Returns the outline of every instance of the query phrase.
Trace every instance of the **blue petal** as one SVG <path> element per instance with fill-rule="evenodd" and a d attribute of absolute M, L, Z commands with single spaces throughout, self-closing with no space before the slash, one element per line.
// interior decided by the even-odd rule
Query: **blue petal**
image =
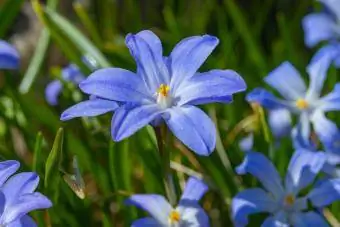
<path fill-rule="evenodd" d="M 65 81 L 69 81 L 72 82 L 77 85 L 82 81 L 86 78 L 85 77 L 77 66 L 73 64 L 70 64 L 70 65 L 62 69 L 62 77 Z"/>
<path fill-rule="evenodd" d="M 158 222 L 156 222 L 158 221 L 152 218 L 142 218 L 137 220 L 132 223 L 131 227 L 144 227 L 148 226 L 153 227 L 163 227 L 163 225 Z"/>
<path fill-rule="evenodd" d="M 185 188 L 181 197 L 181 200 L 197 201 L 198 202 L 208 190 L 208 186 L 201 180 L 194 177 L 190 177 L 187 182 Z"/>
<path fill-rule="evenodd" d="M 320 185 L 316 186 L 308 195 L 309 200 L 312 202 L 313 206 L 318 207 L 324 207 L 329 205 L 336 201 L 340 200 L 340 178 L 336 178 L 338 179 L 331 179 L 323 181 Z"/>
<path fill-rule="evenodd" d="M 18 196 L 25 194 L 31 193 L 37 188 L 39 181 L 39 177 L 36 173 L 30 172 L 23 172 L 15 175 L 6 181 L 2 188 L 2 192 L 5 194 L 6 198 L 6 203 L 10 203 L 18 198 Z"/>
<path fill-rule="evenodd" d="M 307 70 L 310 79 L 310 83 L 306 96 L 307 100 L 311 100 L 319 98 L 322 89 L 327 75 L 327 71 L 332 61 L 332 57 L 328 55 L 325 55 L 321 57 L 316 61 L 308 65 Z"/>
<path fill-rule="evenodd" d="M 326 158 L 323 152 L 307 151 L 309 150 L 300 149 L 296 150 L 291 159 L 289 164 L 285 181 L 285 186 L 287 193 L 293 193 L 295 196 L 302 189 L 306 187 L 311 184 L 314 180 L 316 176 L 321 170 L 326 160 Z"/>
<path fill-rule="evenodd" d="M 236 170 L 238 174 L 244 174 L 249 173 L 256 177 L 268 191 L 272 193 L 277 199 L 283 195 L 284 191 L 281 183 L 281 179 L 276 169 L 270 160 L 262 154 L 258 152 L 254 152 L 246 152 L 245 158 L 242 164 L 238 166 Z"/>
<path fill-rule="evenodd" d="M 27 215 L 24 215 L 22 218 L 15 220 L 10 223 L 6 224 L 6 227 L 37 227 L 37 225 L 32 218 Z"/>
<path fill-rule="evenodd" d="M 21 226 L 19 225 L 13 225 L 13 227 L 15 226 L 20 227 L 37 227 L 37 225 L 31 217 L 27 215 L 25 215 L 20 219 L 19 223 L 20 221 Z M 8 227 L 10 227 L 9 225 Z"/>
<path fill-rule="evenodd" d="M 231 96 L 235 93 L 243 91 L 246 89 L 246 85 L 244 81 L 235 71 L 229 70 L 212 70 L 205 73 L 197 74 L 193 77 L 187 81 L 182 83 L 178 88 L 175 95 L 175 96 L 180 98 L 178 105 L 190 104 L 193 102 L 197 105 L 201 104 L 196 100 L 204 101 L 204 104 L 209 103 L 207 100 L 210 100 L 210 102 L 215 102 L 215 100 L 221 100 L 221 98 L 227 96 Z M 228 99 L 225 101 L 231 101 Z"/>
<path fill-rule="evenodd" d="M 17 161 L 13 160 L 8 160 L 10 161 L 4 161 L 0 162 L 0 187 L 4 186 L 3 185 L 11 175 L 12 175 L 19 169 L 20 165 L 21 164 Z"/>
<path fill-rule="evenodd" d="M 340 157 L 340 130 L 337 130 L 337 132 L 328 136 L 330 137 L 324 142 L 323 143 L 325 150 L 328 153 L 334 153 L 338 155 L 339 155 L 339 159 Z"/>
<path fill-rule="evenodd" d="M 4 194 L 0 191 L 0 212 L 2 215 L 4 211 L 6 206 L 6 199 Z"/>
<path fill-rule="evenodd" d="M 282 211 L 280 211 L 273 216 L 271 216 L 266 219 L 265 220 L 261 226 L 262 227 L 290 227 L 287 216 L 286 212 Z"/>
<path fill-rule="evenodd" d="M 191 78 L 205 61 L 218 44 L 219 42 L 218 38 L 208 35 L 201 36 L 197 36 L 189 37 L 183 40 L 177 44 L 170 55 L 170 69 L 172 77 L 170 87 L 175 91 L 180 84 L 187 79 Z"/>
<path fill-rule="evenodd" d="M 263 190 L 259 188 L 253 188 L 242 191 L 235 196 L 232 200 L 232 215 L 235 226 L 239 227 L 248 226 L 248 215 L 261 212 L 267 212 L 272 213 L 277 209 L 277 205 L 275 201 Z"/>
<path fill-rule="evenodd" d="M 326 118 L 323 112 L 317 111 L 313 114 L 312 119 L 313 127 L 320 140 L 324 143 L 331 143 L 334 137 L 336 137 L 338 134 L 338 129 L 335 123 L 331 121 Z"/>
<path fill-rule="evenodd" d="M 285 108 L 290 109 L 291 107 L 289 103 L 288 102 L 275 97 L 273 94 L 262 88 L 256 88 L 246 95 L 246 100 L 249 102 L 257 103 L 266 108 L 270 109 Z"/>
<path fill-rule="evenodd" d="M 88 117 L 97 116 L 109 112 L 113 111 L 118 108 L 118 104 L 116 102 L 108 100 L 105 100 L 97 98 L 98 99 L 94 99 L 81 102 L 69 108 L 62 113 L 60 119 L 63 121 L 69 120 L 76 117 Z"/>
<path fill-rule="evenodd" d="M 319 108 L 324 111 L 326 112 L 331 111 L 335 111 L 340 110 L 340 83 L 336 83 L 332 92 L 329 93 L 325 96 L 320 99 L 319 104 Z"/>
<path fill-rule="evenodd" d="M 45 97 L 47 102 L 51 105 L 53 105 L 53 106 L 58 104 L 58 96 L 59 96 L 61 92 L 63 87 L 62 83 L 58 80 L 53 80 L 55 81 L 50 82 L 47 86 L 45 90 Z"/>
<path fill-rule="evenodd" d="M 142 80 L 135 74 L 127 70 L 122 69 L 118 68 L 107 68 L 103 69 L 100 69 L 91 74 L 87 79 L 80 83 L 79 88 L 84 92 L 91 95 L 94 95 L 101 98 L 110 100 L 126 102 L 139 102 L 144 99 L 150 99 L 152 93 L 148 93 Z"/>
<path fill-rule="evenodd" d="M 150 31 L 144 31 L 134 35 L 129 33 L 126 37 L 126 44 L 128 47 L 132 56 L 134 57 L 137 64 L 137 74 L 141 75 L 151 93 L 155 93 L 161 84 L 169 84 L 170 80 L 169 72 L 165 63 L 163 59 L 162 52 L 160 46 L 160 42 L 156 35 L 155 35 Z"/>
<path fill-rule="evenodd" d="M 187 227 L 208 227 L 210 226 L 209 222 L 209 218 L 205 211 L 196 203 L 190 203 L 185 205 L 181 204 L 179 205 L 176 210 L 178 210 L 181 216 L 180 226 Z"/>
<path fill-rule="evenodd" d="M 241 140 L 239 143 L 239 146 L 242 151 L 248 151 L 252 150 L 254 142 L 254 135 L 255 134 L 251 133 L 249 135 L 242 139 Z"/>
<path fill-rule="evenodd" d="M 290 134 L 291 128 L 291 124 L 292 122 L 290 113 L 287 109 L 279 108 L 281 109 L 277 109 L 271 110 L 269 112 L 269 120 L 268 118 L 270 128 L 271 128 L 273 134 L 276 138 L 280 138 Z"/>
<path fill-rule="evenodd" d="M 290 100 L 295 100 L 299 98 L 304 97 L 306 91 L 306 87 L 304 82 L 299 73 L 292 64 L 288 62 L 284 62 L 270 73 L 269 74 L 268 76 L 264 78 L 264 81 L 271 86 L 277 90 L 285 99 Z"/>
<path fill-rule="evenodd" d="M 158 195 L 154 194 L 142 195 L 135 194 L 137 195 L 133 195 L 125 202 L 129 205 L 133 205 L 138 207 L 142 209 L 147 212 L 163 226 L 167 226 L 168 222 L 168 218 L 170 213 L 172 209 L 171 205 L 167 202 L 163 196 Z"/>
<path fill-rule="evenodd" d="M 311 63 L 313 63 L 319 60 L 325 56 L 326 55 L 330 57 L 332 59 L 335 66 L 335 67 L 339 68 L 340 66 L 340 43 L 336 42 L 333 42 L 329 44 L 322 47 L 316 52 L 312 58 Z"/>
<path fill-rule="evenodd" d="M 340 20 L 340 9 L 339 2 L 336 0 L 320 0 L 320 2 L 321 2 L 332 12 L 333 12 L 337 19 Z"/>
<path fill-rule="evenodd" d="M 322 41 L 331 39 L 336 36 L 335 35 L 334 31 L 333 33 L 333 28 L 335 25 L 335 23 L 329 15 L 322 13 L 314 13 L 308 15 L 303 18 L 302 25 L 304 30 L 305 36 L 305 44 L 309 47 L 313 47 L 317 44 Z"/>
<path fill-rule="evenodd" d="M 163 56 L 163 49 L 162 44 L 160 40 L 152 31 L 148 30 L 144 30 L 140 32 L 135 35 L 141 38 L 148 44 L 149 48 L 151 48 L 153 54 L 154 53 L 156 55 Z"/>
<path fill-rule="evenodd" d="M 216 141 L 216 129 L 214 124 L 210 118 L 201 110 L 193 106 L 184 106 L 182 107 L 174 107 L 168 110 L 170 117 L 165 117 L 164 121 L 165 120 L 169 128 L 176 137 L 183 143 L 192 150 L 198 154 L 206 156 L 211 154 L 215 147 Z"/>
<path fill-rule="evenodd" d="M 2 217 L 2 219 L 5 223 L 9 223 L 17 219 L 19 219 L 25 215 L 29 212 L 33 211 L 33 210 L 50 208 L 52 205 L 51 201 L 46 197 L 38 192 L 34 192 L 36 193 L 30 193 L 21 195 L 20 197 L 16 198 L 16 202 L 15 200 L 14 203 L 9 204 L 4 213 Z"/>
<path fill-rule="evenodd" d="M 0 69 L 17 69 L 19 68 L 20 60 L 19 54 L 18 52 L 13 46 L 6 42 L 2 40 L 0 40 Z"/>
<path fill-rule="evenodd" d="M 319 214 L 315 212 L 311 211 L 309 211 L 309 212 L 293 214 L 293 220 L 294 226 L 309 227 L 328 227 L 327 221 Z"/>
<path fill-rule="evenodd" d="M 301 131 L 301 127 L 294 127 L 292 131 L 292 135 L 291 135 L 293 142 L 294 149 L 305 149 L 313 151 L 316 151 L 316 144 L 315 144 L 309 139 L 307 140 L 303 138 Z"/>
<path fill-rule="evenodd" d="M 133 134 L 140 129 L 148 124 L 155 119 L 161 115 L 163 111 L 159 109 L 159 108 L 156 104 L 144 105 L 133 105 L 127 104 L 120 107 L 116 110 L 111 124 L 112 136 L 115 141 L 120 141 Z"/>

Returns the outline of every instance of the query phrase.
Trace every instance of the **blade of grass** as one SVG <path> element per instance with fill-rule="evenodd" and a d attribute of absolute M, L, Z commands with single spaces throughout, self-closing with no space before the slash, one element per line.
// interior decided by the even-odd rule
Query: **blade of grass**
<path fill-rule="evenodd" d="M 41 131 L 40 133 L 39 131 L 36 137 L 35 145 L 34 149 L 33 164 L 32 170 L 35 172 L 39 172 L 40 161 L 41 153 L 43 138 Z"/>
<path fill-rule="evenodd" d="M 101 67 L 108 67 L 111 65 L 106 58 L 93 44 L 89 39 L 80 32 L 78 28 L 77 28 L 73 25 L 65 18 L 56 12 L 47 8 L 44 9 L 45 16 L 49 18 L 51 22 L 52 23 L 63 32 L 63 34 L 69 38 L 73 43 L 81 51 L 83 55 L 91 55 L 98 63 Z"/>

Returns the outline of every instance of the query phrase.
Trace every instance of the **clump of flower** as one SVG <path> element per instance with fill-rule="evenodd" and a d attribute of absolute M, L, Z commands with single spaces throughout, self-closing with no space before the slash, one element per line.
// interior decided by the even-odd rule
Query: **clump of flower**
<path fill-rule="evenodd" d="M 52 204 L 48 198 L 38 192 L 35 192 L 39 182 L 39 178 L 37 174 L 33 172 L 24 172 L 15 174 L 20 165 L 19 162 L 10 160 L 11 161 L 6 161 L 0 162 L 0 226 L 13 227 L 33 227 L 37 226 L 31 217 L 26 214 L 34 210 L 48 208 L 52 206 Z"/>
<path fill-rule="evenodd" d="M 132 225 L 132 227 L 142 227 L 146 226 L 165 227 L 171 227 L 175 226 L 180 227 L 209 227 L 209 219 L 204 210 L 199 206 L 199 201 L 209 188 L 199 179 L 192 177 L 189 178 L 177 207 L 172 207 L 163 196 L 154 194 L 138 195 L 131 196 L 127 201 L 128 204 L 137 206 L 149 213 L 152 217 L 143 218 L 136 220 Z"/>
<path fill-rule="evenodd" d="M 248 226 L 248 215 L 256 213 L 268 213 L 269 217 L 264 222 L 261 226 L 322 226 L 328 226 L 327 222 L 318 210 L 340 199 L 340 179 L 327 179 L 318 184 L 314 185 L 306 195 L 301 195 L 301 191 L 312 185 L 317 175 L 322 169 L 326 160 L 325 153 L 300 149 L 295 151 L 290 161 L 284 182 L 282 182 L 279 174 L 272 163 L 261 153 L 251 151 L 247 152 L 243 163 L 236 169 L 239 174 L 251 173 L 254 176 L 261 182 L 264 189 L 260 188 L 245 189 L 236 195 L 232 201 L 232 214 L 234 221 L 236 227 Z M 311 205 L 310 209 L 308 205 L 309 201 Z"/>

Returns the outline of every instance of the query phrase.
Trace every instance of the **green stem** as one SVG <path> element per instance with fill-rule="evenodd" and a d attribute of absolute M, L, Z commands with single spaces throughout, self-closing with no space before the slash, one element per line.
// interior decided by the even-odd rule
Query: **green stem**
<path fill-rule="evenodd" d="M 157 140 L 158 148 L 160 156 L 161 162 L 162 175 L 165 192 L 168 199 L 171 205 L 175 205 L 176 200 L 173 186 L 171 170 L 170 163 L 170 149 L 166 149 L 168 144 L 169 146 L 171 143 L 170 138 L 170 134 L 167 130 L 167 129 L 164 125 L 160 125 L 160 126 L 155 127 L 155 132 Z"/>

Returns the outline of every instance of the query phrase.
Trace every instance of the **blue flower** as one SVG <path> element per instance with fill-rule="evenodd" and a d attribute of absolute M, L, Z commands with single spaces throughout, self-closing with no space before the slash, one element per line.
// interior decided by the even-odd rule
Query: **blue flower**
<path fill-rule="evenodd" d="M 334 64 L 338 69 L 340 66 L 340 43 L 338 42 L 340 38 L 340 1 L 336 0 L 320 0 L 327 9 L 319 13 L 312 13 L 304 17 L 302 24 L 304 30 L 305 36 L 305 44 L 309 47 L 313 47 L 322 41 L 328 41 L 328 44 L 320 49 L 315 55 L 312 60 L 312 63 L 322 56 L 326 54 L 330 55 L 334 60 Z"/>
<path fill-rule="evenodd" d="M 323 143 L 323 147 L 325 152 L 325 163 L 322 169 L 322 171 L 328 175 L 328 177 L 335 178 L 333 177 L 339 178 L 340 176 L 340 166 L 339 168 L 340 162 L 340 130 L 336 129 L 336 125 L 333 125 L 334 129 L 332 130 L 336 130 L 336 133 L 330 134 L 329 133 L 329 138 Z M 295 150 L 296 149 L 307 149 L 313 151 L 317 151 L 317 145 L 316 141 L 308 140 L 310 141 L 305 141 L 305 140 L 301 138 L 300 133 L 297 132 L 298 128 L 297 128 L 293 130 L 292 134 L 292 138 Z"/>
<path fill-rule="evenodd" d="M 315 131 L 321 141 L 326 141 L 330 134 L 334 134 L 334 123 L 327 119 L 324 113 L 330 111 L 339 110 L 340 106 L 340 84 L 336 84 L 334 90 L 323 97 L 320 97 L 320 95 L 327 72 L 331 61 L 330 57 L 325 55 L 317 61 L 310 64 L 307 68 L 310 82 L 308 90 L 303 80 L 295 68 L 288 62 L 283 63 L 269 74 L 264 80 L 268 84 L 277 90 L 285 99 L 280 99 L 274 96 L 273 94 L 262 88 L 256 88 L 246 96 L 249 102 L 255 102 L 270 110 L 284 109 L 299 116 L 298 125 L 302 129 L 300 131 L 304 139 L 308 141 L 311 131 L 310 124 L 312 123 L 314 131 Z M 290 123 L 288 119 L 284 121 Z"/>
<path fill-rule="evenodd" d="M 96 96 L 98 100 L 115 101 L 123 103 L 115 112 L 112 122 L 111 133 L 114 140 L 119 141 L 130 136 L 140 129 L 148 124 L 158 124 L 164 121 L 175 136 L 192 150 L 201 155 L 209 155 L 215 147 L 216 138 L 215 127 L 211 119 L 201 110 L 194 106 L 214 102 L 231 103 L 233 94 L 245 90 L 246 86 L 244 80 L 235 72 L 231 70 L 213 70 L 203 73 L 196 72 L 217 45 L 219 40 L 215 37 L 207 35 L 190 37 L 183 40 L 174 48 L 169 57 L 163 57 L 161 41 L 152 31 L 142 31 L 135 35 L 130 33 L 126 38 L 126 43 L 137 64 L 137 73 L 133 73 L 127 70 L 118 68 L 109 68 L 97 70 L 80 84 L 80 89 L 85 93 Z M 85 116 L 85 107 L 87 112 L 93 111 L 99 114 L 101 113 L 94 108 L 90 110 L 80 102 L 80 107 L 75 110 L 71 108 L 65 111 L 61 116 L 61 120 L 66 120 L 78 116 Z M 116 106 L 109 104 L 106 110 L 114 110 Z M 99 106 L 104 109 L 104 104 Z"/>
<path fill-rule="evenodd" d="M 19 67 L 20 60 L 18 51 L 11 45 L 8 43 L 2 40 L 0 40 L 0 69 L 18 69 Z"/>
<path fill-rule="evenodd" d="M 46 88 L 45 92 L 45 96 L 47 101 L 50 105 L 57 105 L 58 103 L 58 98 L 63 88 L 63 83 L 59 80 L 56 79 L 49 83 Z M 71 64 L 66 67 L 62 69 L 62 74 L 61 72 L 62 78 L 63 80 L 69 82 L 73 83 L 74 85 L 78 85 L 79 83 L 85 79 L 85 77 L 77 66 L 73 64 Z"/>
<path fill-rule="evenodd" d="M 168 203 L 164 197 L 156 194 L 140 195 L 132 195 L 127 201 L 128 204 L 137 206 L 149 213 L 151 217 L 144 218 L 136 220 L 132 225 L 132 227 L 143 227 L 147 226 L 160 227 L 170 227 L 174 226 L 183 227 L 209 227 L 209 219 L 206 213 L 199 205 L 199 201 L 209 188 L 200 180 L 191 176 L 188 180 L 180 200 L 178 206 L 174 208 Z"/>
<path fill-rule="evenodd" d="M 27 213 L 34 210 L 48 208 L 52 206 L 50 200 L 38 192 L 34 192 L 38 185 L 39 181 L 38 175 L 32 172 L 24 172 L 13 175 L 18 169 L 20 165 L 17 161 L 8 161 L 0 162 L 0 226 L 13 227 L 33 227 L 37 226 L 33 220 L 33 219 L 28 216 Z"/>
<path fill-rule="evenodd" d="M 272 163 L 261 153 L 251 151 L 246 153 L 245 159 L 241 165 L 236 169 L 239 174 L 251 173 L 254 176 L 261 182 L 264 189 L 258 188 L 247 189 L 237 194 L 232 201 L 232 214 L 236 227 L 242 227 L 248 225 L 248 215 L 256 213 L 269 213 L 270 215 L 261 226 L 265 227 L 280 226 L 329 226 L 317 209 L 327 206 L 335 201 L 340 199 L 340 179 L 334 179 L 324 180 L 310 189 L 310 190 L 304 197 L 299 194 L 303 189 L 311 186 L 317 175 L 323 167 L 325 162 L 325 154 L 322 152 L 315 152 L 301 149 L 296 151 L 290 161 L 284 183 L 281 180 L 279 174 Z M 310 203 L 313 210 L 309 209 L 308 203 Z"/>

